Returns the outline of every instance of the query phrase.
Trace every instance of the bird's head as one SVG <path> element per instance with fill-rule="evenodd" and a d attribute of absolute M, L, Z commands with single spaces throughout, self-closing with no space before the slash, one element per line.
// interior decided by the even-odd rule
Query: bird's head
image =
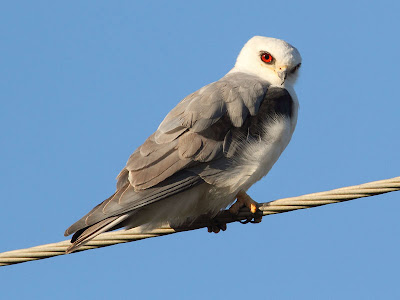
<path fill-rule="evenodd" d="M 267 37 L 255 36 L 246 43 L 242 49 L 237 59 L 235 66 L 231 72 L 243 72 L 256 75 L 269 82 L 273 85 L 282 86 L 287 83 L 292 84 L 296 81 L 298 75 L 298 71 L 301 65 L 302 60 L 300 54 L 296 48 L 282 40 Z"/>

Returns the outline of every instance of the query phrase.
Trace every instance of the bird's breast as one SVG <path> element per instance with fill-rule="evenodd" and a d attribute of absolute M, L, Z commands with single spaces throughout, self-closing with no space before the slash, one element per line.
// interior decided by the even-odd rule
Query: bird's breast
<path fill-rule="evenodd" d="M 240 134 L 233 134 L 236 143 L 240 145 L 232 159 L 234 162 L 231 169 L 225 175 L 225 184 L 229 186 L 231 191 L 246 190 L 252 185 L 266 175 L 275 163 L 290 141 L 297 121 L 297 111 L 298 107 L 296 95 L 292 96 L 287 90 L 282 88 L 270 87 L 262 103 L 256 116 L 250 118 L 244 128 L 240 128 Z"/>
<path fill-rule="evenodd" d="M 290 141 L 292 134 L 291 121 L 286 118 L 282 118 L 265 126 L 264 131 L 266 132 L 257 140 L 251 140 L 245 143 L 239 156 L 234 172 L 236 176 L 231 177 L 233 182 L 231 187 L 235 190 L 246 190 L 268 173 Z"/>

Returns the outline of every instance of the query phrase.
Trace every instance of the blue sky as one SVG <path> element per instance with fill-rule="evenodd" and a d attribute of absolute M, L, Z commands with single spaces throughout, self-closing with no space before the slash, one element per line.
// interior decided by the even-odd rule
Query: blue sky
<path fill-rule="evenodd" d="M 0 12 L 0 92 L 0 152 L 2 205 L 0 223 L 0 252 L 64 240 L 63 232 L 72 223 L 114 191 L 116 176 L 130 155 L 156 128 L 167 112 L 188 94 L 221 77 L 231 68 L 243 44 L 254 35 L 270 36 L 284 39 L 296 46 L 303 56 L 301 76 L 296 87 L 300 103 L 298 124 L 292 141 L 268 176 L 251 188 L 248 194 L 261 202 L 399 176 L 399 124 L 400 98 L 398 94 L 400 59 L 398 2 L 394 1 L 235 1 L 168 2 L 102 1 L 70 2 L 48 1 L 3 2 Z M 6 299 L 40 298 L 45 299 L 97 298 L 136 299 L 237 299 L 247 297 L 277 299 L 399 299 L 398 271 L 400 194 L 392 193 L 365 199 L 267 217 L 258 225 L 231 224 L 226 232 L 216 235 L 201 230 L 1 268 L 2 295 Z"/>

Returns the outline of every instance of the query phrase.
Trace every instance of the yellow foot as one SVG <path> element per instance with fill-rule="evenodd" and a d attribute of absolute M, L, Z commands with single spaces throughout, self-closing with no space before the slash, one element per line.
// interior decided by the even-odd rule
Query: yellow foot
<path fill-rule="evenodd" d="M 237 215 L 239 212 L 240 208 L 246 206 L 250 211 L 253 215 L 253 217 L 249 220 L 254 219 L 253 223 L 258 223 L 262 221 L 262 214 L 258 213 L 257 215 L 256 212 L 260 212 L 258 209 L 259 204 L 250 197 L 247 193 L 243 191 L 239 191 L 237 195 L 236 196 L 237 200 L 229 209 L 230 213 Z"/>

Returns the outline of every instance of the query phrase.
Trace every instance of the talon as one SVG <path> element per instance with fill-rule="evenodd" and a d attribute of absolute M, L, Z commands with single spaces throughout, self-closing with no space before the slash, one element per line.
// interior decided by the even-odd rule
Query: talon
<path fill-rule="evenodd" d="M 220 228 L 222 231 L 226 231 L 227 227 L 227 224 L 225 223 L 221 224 L 220 223 Z"/>
<path fill-rule="evenodd" d="M 210 225 L 208 226 L 207 227 L 208 232 L 211 233 L 219 233 L 220 231 L 220 230 L 224 231 L 228 228 L 227 227 L 226 223 L 221 223 L 218 221 L 214 219 L 210 219 Z"/>
<path fill-rule="evenodd" d="M 254 215 L 254 218 L 252 222 L 253 223 L 260 223 L 262 220 L 263 215 L 261 211 L 259 210 L 258 209 Z"/>

